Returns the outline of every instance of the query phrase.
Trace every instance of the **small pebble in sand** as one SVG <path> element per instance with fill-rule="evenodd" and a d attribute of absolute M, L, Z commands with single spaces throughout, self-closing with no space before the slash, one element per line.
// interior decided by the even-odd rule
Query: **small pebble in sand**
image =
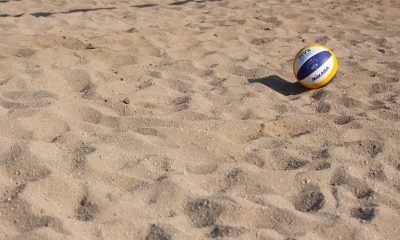
<path fill-rule="evenodd" d="M 88 43 L 86 47 L 86 49 L 96 49 L 92 43 Z"/>
<path fill-rule="evenodd" d="M 121 101 L 125 104 L 129 104 L 131 102 L 129 98 L 128 97 L 123 100 Z"/>

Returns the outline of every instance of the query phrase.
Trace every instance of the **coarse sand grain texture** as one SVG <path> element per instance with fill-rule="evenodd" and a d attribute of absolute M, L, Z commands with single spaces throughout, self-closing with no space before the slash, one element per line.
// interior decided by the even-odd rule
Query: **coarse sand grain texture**
<path fill-rule="evenodd" d="M 335 1 L 283 0 L 139 0 L 126 1 L 90 0 L 0 0 L 0 239 L 11 240 L 95 239 L 110 240 L 168 240 L 191 239 L 329 240 L 400 239 L 400 0 L 339 0 Z M 310 43 L 319 43 L 331 48 L 339 60 L 339 69 L 334 82 L 319 90 L 307 90 L 295 83 L 291 63 L 298 50 Z"/>

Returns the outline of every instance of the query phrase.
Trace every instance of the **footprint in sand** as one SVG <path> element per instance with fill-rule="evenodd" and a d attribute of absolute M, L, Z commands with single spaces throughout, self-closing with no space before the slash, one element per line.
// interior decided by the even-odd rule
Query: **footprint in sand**
<path fill-rule="evenodd" d="M 32 206 L 25 201 L 18 197 L 4 204 L 7 206 L 0 209 L 1 216 L 9 220 L 19 231 L 23 233 L 33 231 L 37 229 L 44 228 L 48 227 L 59 233 L 67 234 L 67 233 L 64 229 L 62 222 L 57 218 L 43 214 L 36 214 L 32 212 Z"/>
<path fill-rule="evenodd" d="M 323 206 L 325 201 L 325 197 L 324 196 L 320 191 L 318 186 L 310 184 L 307 184 L 302 186 L 299 192 L 293 198 L 293 204 L 296 209 L 303 212 L 316 212 L 320 210 Z"/>
<path fill-rule="evenodd" d="M 361 221 L 368 222 L 372 221 L 373 219 L 376 215 L 376 209 L 373 207 L 358 207 L 351 209 L 351 216 Z"/>
<path fill-rule="evenodd" d="M 71 88 L 74 92 L 78 93 L 83 97 L 88 97 L 94 94 L 94 85 L 92 82 L 92 78 L 89 72 L 83 69 L 77 69 L 75 70 L 65 70 L 63 73 L 63 79 Z"/>
<path fill-rule="evenodd" d="M 4 98 L 0 98 L 0 105 L 5 108 L 10 110 L 19 109 L 35 109 L 46 108 L 55 103 L 58 99 L 57 95 L 47 91 L 41 90 L 43 91 L 25 91 L 19 90 L 21 91 L 9 91 L 1 93 Z"/>
<path fill-rule="evenodd" d="M 74 149 L 73 158 L 72 160 L 73 168 L 80 171 L 84 171 L 86 169 L 87 165 L 87 159 L 86 159 L 88 155 L 96 151 L 96 149 L 94 146 L 86 144 L 81 144 Z"/>
<path fill-rule="evenodd" d="M 162 228 L 161 227 L 154 224 L 151 224 L 147 235 L 146 236 L 145 240 L 168 240 L 172 239 L 170 234 L 168 233 Z"/>
<path fill-rule="evenodd" d="M 94 203 L 88 199 L 88 196 L 84 196 L 81 200 L 77 209 L 76 210 L 75 215 L 78 220 L 83 221 L 92 221 L 96 216 L 99 212 L 99 208 L 97 204 Z"/>
<path fill-rule="evenodd" d="M 306 166 L 309 162 L 309 161 L 293 156 L 289 154 L 285 154 L 281 151 L 274 151 L 273 154 L 276 158 L 275 160 L 277 165 L 280 170 L 295 170 L 300 169 Z"/>
<path fill-rule="evenodd" d="M 12 146 L 9 151 L 1 156 L 0 161 L 0 167 L 6 171 L 9 177 L 20 184 L 35 181 L 46 178 L 52 173 L 48 168 L 41 164 L 41 161 L 29 151 L 29 145 L 26 143 L 20 143 Z"/>
<path fill-rule="evenodd" d="M 223 213 L 223 207 L 219 204 L 213 201 L 203 198 L 198 198 L 192 200 L 188 202 L 185 208 L 185 213 L 190 219 L 195 226 L 199 228 L 207 227 L 215 224 L 220 215 Z"/>
<path fill-rule="evenodd" d="M 211 229 L 210 236 L 212 238 L 234 238 L 238 237 L 242 235 L 246 232 L 244 229 L 234 227 L 225 225 L 218 225 Z"/>

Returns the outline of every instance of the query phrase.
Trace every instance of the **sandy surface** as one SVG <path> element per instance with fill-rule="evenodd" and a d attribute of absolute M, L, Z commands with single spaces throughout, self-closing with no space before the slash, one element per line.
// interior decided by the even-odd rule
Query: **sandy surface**
<path fill-rule="evenodd" d="M 99 0 L 85 1 L 4 0 L 0 4 L 0 239 L 207 239 L 211 238 L 246 239 L 398 239 L 400 232 L 400 82 L 400 3 L 396 0 L 368 1 L 236 0 L 172 1 L 113 1 Z M 314 42 L 325 44 L 337 54 L 340 68 L 335 82 L 322 90 L 305 91 L 293 82 L 291 60 L 301 47 Z"/>

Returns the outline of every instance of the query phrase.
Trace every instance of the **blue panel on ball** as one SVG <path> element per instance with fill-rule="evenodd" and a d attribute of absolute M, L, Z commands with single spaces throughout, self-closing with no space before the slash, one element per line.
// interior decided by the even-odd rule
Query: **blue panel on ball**
<path fill-rule="evenodd" d="M 310 58 L 302 65 L 297 74 L 297 76 L 298 80 L 302 80 L 308 76 L 316 70 L 321 66 L 331 57 L 331 53 L 328 51 L 323 51 L 315 55 Z"/>

